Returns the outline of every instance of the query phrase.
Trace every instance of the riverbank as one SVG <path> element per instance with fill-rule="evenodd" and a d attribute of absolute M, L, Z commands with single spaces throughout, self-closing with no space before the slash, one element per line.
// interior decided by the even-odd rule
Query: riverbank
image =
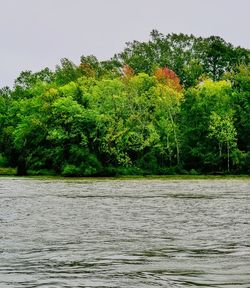
<path fill-rule="evenodd" d="M 231 174 L 208 174 L 210 175 L 202 174 L 183 174 L 161 175 L 141 175 L 119 175 L 91 176 L 84 176 L 86 177 L 78 176 L 68 176 L 56 175 L 52 173 L 39 174 L 29 173 L 24 176 L 17 176 L 17 168 L 5 167 L 0 167 L 0 177 L 16 177 L 20 178 L 43 179 L 48 179 L 81 180 L 119 180 L 148 179 L 152 180 L 156 179 L 163 180 L 200 180 L 204 179 L 205 180 L 228 179 L 250 179 L 250 175 L 244 174 L 235 175 Z"/>
<path fill-rule="evenodd" d="M 224 180 L 222 179 L 229 180 L 250 180 L 250 175 L 145 175 L 147 176 L 139 175 L 116 176 L 114 177 L 67 177 L 51 175 L 36 175 L 18 176 L 15 174 L 8 173 L 4 174 L 0 174 L 0 178 L 11 177 L 13 177 L 21 179 L 25 178 L 26 179 L 30 179 L 47 180 L 45 179 L 54 180 L 66 180 L 73 181 L 71 180 L 82 181 L 96 181 L 100 180 L 103 181 L 108 180 L 106 181 L 113 180 Z"/>

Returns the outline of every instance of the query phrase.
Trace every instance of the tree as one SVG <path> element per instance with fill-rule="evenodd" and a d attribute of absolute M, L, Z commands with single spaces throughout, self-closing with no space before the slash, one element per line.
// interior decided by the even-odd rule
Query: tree
<path fill-rule="evenodd" d="M 250 151 L 250 92 L 249 94 L 250 88 L 250 66 L 240 65 L 236 71 L 226 76 L 233 84 L 233 92 L 232 96 L 233 106 L 235 111 L 236 124 L 236 128 L 238 132 L 238 146 L 241 151 Z"/>
<path fill-rule="evenodd" d="M 55 80 L 58 85 L 64 85 L 72 81 L 76 81 L 81 75 L 79 68 L 73 62 L 66 58 L 64 58 L 60 60 L 61 64 L 56 66 L 55 76 Z"/>
<path fill-rule="evenodd" d="M 199 172 L 205 173 L 229 171 L 248 173 L 250 168 L 250 89 L 249 50 L 233 46 L 217 36 L 205 38 L 182 34 L 172 34 L 164 35 L 154 30 L 149 41 L 143 42 L 135 41 L 128 44 L 124 51 L 107 61 L 100 61 L 93 55 L 81 57 L 80 65 L 76 65 L 65 57 L 53 72 L 46 68 L 37 72 L 23 71 L 16 80 L 13 89 L 6 87 L 0 89 L 0 162 L 17 168 L 18 174 L 33 173 L 54 173 L 67 176 L 108 175 L 135 173 L 154 174 L 177 172 L 195 169 Z"/>
<path fill-rule="evenodd" d="M 163 83 L 171 87 L 171 86 L 175 89 L 179 91 L 183 90 L 182 89 L 182 87 L 180 84 L 180 79 L 176 74 L 175 72 L 170 69 L 166 67 L 162 68 L 157 68 L 154 74 L 159 82 Z"/>
<path fill-rule="evenodd" d="M 220 168 L 220 162 L 217 158 L 216 150 L 214 150 L 214 146 L 209 139 L 208 135 L 210 132 L 209 127 L 211 123 L 211 116 L 214 112 L 217 115 L 224 115 L 233 109 L 232 106 L 232 87 L 230 82 L 224 81 L 215 82 L 210 80 L 206 80 L 193 88 L 189 88 L 185 93 L 185 100 L 182 106 L 182 118 L 181 125 L 182 129 L 183 149 L 184 160 L 188 169 L 202 169 L 203 171 Z"/>
<path fill-rule="evenodd" d="M 192 35 L 178 34 L 170 34 L 164 35 L 155 30 L 151 31 L 151 39 L 147 42 L 143 42 L 135 41 L 127 43 L 127 47 L 120 53 L 113 58 L 122 66 L 127 64 L 137 73 L 143 72 L 149 74 L 154 72 L 156 67 L 167 67 L 175 72 L 180 78 L 180 83 L 186 87 L 194 86 L 204 74 L 210 77 L 214 80 L 220 80 L 225 72 L 231 71 L 240 64 L 248 65 L 250 62 L 250 55 L 249 50 L 239 47 L 234 48 L 232 44 L 228 43 L 218 36 L 213 36 L 206 38 L 196 37 Z"/>
<path fill-rule="evenodd" d="M 237 136 L 236 130 L 233 123 L 232 112 L 233 111 L 229 111 L 226 115 L 222 116 L 218 115 L 217 113 L 213 111 L 210 116 L 210 123 L 208 128 L 209 132 L 208 137 L 216 140 L 218 144 L 219 150 L 219 156 L 221 159 L 222 155 L 223 148 L 224 144 L 226 146 L 227 154 L 227 171 L 230 172 L 230 155 L 231 149 L 235 148 L 237 147 L 236 140 L 236 134 Z"/>
<path fill-rule="evenodd" d="M 33 87 L 33 86 L 37 84 L 38 81 L 43 82 L 50 83 L 54 81 L 54 74 L 49 68 L 45 68 L 38 72 L 34 73 L 31 71 L 22 71 L 15 81 L 15 88 L 26 90 Z"/>

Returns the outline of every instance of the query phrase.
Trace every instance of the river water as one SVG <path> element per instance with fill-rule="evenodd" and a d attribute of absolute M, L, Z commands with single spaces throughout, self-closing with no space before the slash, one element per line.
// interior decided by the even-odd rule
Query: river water
<path fill-rule="evenodd" d="M 71 180 L 38 180 L 23 178 L 0 178 L 0 287 L 26 288 L 37 287 L 122 287 L 130 288 L 145 287 L 235 287 L 250 288 L 250 180 L 244 180 L 121 180 L 107 181 L 103 180 L 87 181 Z"/>

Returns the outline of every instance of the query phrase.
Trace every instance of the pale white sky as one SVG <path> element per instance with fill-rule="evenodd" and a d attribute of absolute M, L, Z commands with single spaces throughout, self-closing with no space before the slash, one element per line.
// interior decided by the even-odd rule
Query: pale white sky
<path fill-rule="evenodd" d="M 80 56 L 92 54 L 101 60 L 106 59 L 123 50 L 127 41 L 137 40 L 141 41 L 149 39 L 149 34 L 153 28 L 164 34 L 171 33 L 183 33 L 206 37 L 213 35 L 218 35 L 235 45 L 250 48 L 250 35 L 249 31 L 250 23 L 250 0 L 0 0 L 0 87 L 7 85 L 12 85 L 14 80 L 22 70 L 28 70 L 37 71 L 47 66 L 53 70 L 62 57 L 66 57 L 78 64 Z"/>

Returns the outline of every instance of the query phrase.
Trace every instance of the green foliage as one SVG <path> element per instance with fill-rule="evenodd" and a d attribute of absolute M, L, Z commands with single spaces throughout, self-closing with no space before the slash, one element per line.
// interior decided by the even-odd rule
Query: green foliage
<path fill-rule="evenodd" d="M 227 169 L 229 173 L 230 171 L 230 151 L 237 146 L 236 143 L 236 134 L 237 136 L 236 130 L 233 123 L 232 113 L 229 113 L 232 111 L 228 111 L 227 115 L 220 116 L 215 112 L 213 111 L 210 116 L 210 123 L 208 128 L 210 132 L 207 137 L 214 139 L 213 138 L 218 142 L 219 150 L 219 155 L 221 158 L 222 154 L 222 150 L 224 145 L 226 146 L 227 152 Z"/>
<path fill-rule="evenodd" d="M 57 65 L 56 68 L 55 76 L 55 80 L 58 85 L 64 85 L 69 83 L 69 82 L 77 80 L 81 75 L 81 74 L 78 68 L 73 62 L 66 58 L 62 58 L 64 59 L 61 59 L 61 65 Z"/>
<path fill-rule="evenodd" d="M 81 176 L 81 170 L 80 168 L 75 166 L 76 165 L 69 164 L 67 164 L 62 167 L 63 168 L 61 173 L 63 177 L 64 176 Z"/>
<path fill-rule="evenodd" d="M 7 167 L 0 167 L 0 175 L 16 175 L 16 173 L 17 173 L 15 168 Z"/>
<path fill-rule="evenodd" d="M 234 92 L 232 96 L 234 105 L 233 107 L 235 111 L 235 117 L 237 120 L 235 125 L 237 130 L 238 138 L 238 145 L 239 149 L 246 152 L 250 150 L 250 91 L 250 66 L 238 66 L 238 70 L 226 76 L 232 81 Z"/>
<path fill-rule="evenodd" d="M 218 170 L 222 169 L 222 152 L 221 148 L 222 143 L 230 143 L 230 145 L 236 144 L 236 133 L 234 126 L 232 115 L 233 115 L 233 105 L 231 97 L 233 91 L 230 83 L 226 81 L 213 82 L 210 79 L 199 84 L 198 86 L 190 88 L 186 91 L 185 101 L 182 107 L 182 135 L 184 143 L 184 161 L 187 162 L 187 168 L 192 169 L 198 169 L 202 167 L 203 170 Z M 186 156 L 188 157 L 190 162 L 186 160 Z M 217 151 L 220 150 L 218 158 Z M 215 142 L 210 140 L 215 138 Z M 215 149 L 219 144 L 219 149 Z"/>
<path fill-rule="evenodd" d="M 0 155 L 0 167 L 3 167 L 7 165 L 7 161 L 6 157 L 4 157 L 1 153 Z"/>
<path fill-rule="evenodd" d="M 87 176 L 168 174 L 233 173 L 250 173 L 250 85 L 249 50 L 233 46 L 218 37 L 200 38 L 182 34 L 169 34 L 165 36 L 154 30 L 149 42 L 133 42 L 128 44 L 124 51 L 107 61 L 99 61 L 94 55 L 82 56 L 78 66 L 64 57 L 53 73 L 47 68 L 37 72 L 24 71 L 17 77 L 13 89 L 6 87 L 0 89 L 0 166 L 17 168 L 1 168 L 0 173 L 40 175 Z"/>
<path fill-rule="evenodd" d="M 120 66 L 126 64 L 133 68 L 136 73 L 145 72 L 149 74 L 153 72 L 156 67 L 167 67 L 173 70 L 180 78 L 182 83 L 187 87 L 195 85 L 200 76 L 205 75 L 209 76 L 214 80 L 220 80 L 225 71 L 231 71 L 240 64 L 248 65 L 250 62 L 250 57 L 249 50 L 238 47 L 234 47 L 229 43 L 226 42 L 221 38 L 217 36 L 212 36 L 208 38 L 194 37 L 193 35 L 177 34 L 172 34 L 164 35 L 155 30 L 151 31 L 151 39 L 147 42 L 142 42 L 136 41 L 127 43 L 127 46 L 124 51 L 114 57 L 116 59 L 120 62 Z"/>
<path fill-rule="evenodd" d="M 28 175 L 35 176 L 56 176 L 56 172 L 54 170 L 50 169 L 45 169 L 31 170 L 30 168 L 27 172 Z"/>

